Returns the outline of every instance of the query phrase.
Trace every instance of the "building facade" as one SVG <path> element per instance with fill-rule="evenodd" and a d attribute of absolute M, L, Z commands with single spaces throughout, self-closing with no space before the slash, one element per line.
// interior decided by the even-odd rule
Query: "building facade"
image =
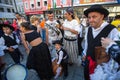
<path fill-rule="evenodd" d="M 64 12 L 64 10 L 68 7 L 72 7 L 75 11 L 78 16 L 81 17 L 83 16 L 83 11 L 91 5 L 96 4 L 101 4 L 107 8 L 110 12 L 110 15 L 108 16 L 115 16 L 116 14 L 120 14 L 120 5 L 119 5 L 117 0 L 23 0 L 24 8 L 26 16 L 27 15 L 31 15 L 35 14 L 39 15 L 43 17 L 43 16 L 47 16 L 45 15 L 47 11 L 52 10 L 53 10 L 56 16 L 63 16 Z"/>
<path fill-rule="evenodd" d="M 0 0 L 0 20 L 4 18 L 8 19 L 15 18 L 14 12 L 16 12 L 16 8 L 13 6 L 15 5 L 14 0 Z"/>
<path fill-rule="evenodd" d="M 25 13 L 24 10 L 23 1 L 21 0 L 15 0 L 17 11 L 15 11 L 22 15 L 26 14 Z"/>

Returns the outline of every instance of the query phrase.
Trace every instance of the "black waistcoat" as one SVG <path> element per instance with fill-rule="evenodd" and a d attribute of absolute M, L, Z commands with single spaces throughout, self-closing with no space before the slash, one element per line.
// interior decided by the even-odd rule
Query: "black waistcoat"
<path fill-rule="evenodd" d="M 14 39 L 11 38 L 11 37 L 4 35 L 3 36 L 3 37 L 5 41 L 5 45 L 8 47 L 15 45 L 17 45 L 15 34 L 13 34 Z"/>
<path fill-rule="evenodd" d="M 101 37 L 107 37 L 109 33 L 110 33 L 113 28 L 116 28 L 112 25 L 110 24 L 106 26 L 95 38 L 93 38 L 92 29 L 91 27 L 88 28 L 87 41 L 88 45 L 87 50 L 87 56 L 91 56 L 92 59 L 95 60 L 95 47 L 100 46 L 101 46 Z"/>
<path fill-rule="evenodd" d="M 58 56 L 61 54 L 59 52 L 62 51 L 63 53 L 63 58 L 66 56 L 67 56 L 66 58 L 66 60 L 68 56 L 67 53 L 62 47 L 58 52 L 57 52 Z M 59 57 L 58 58 L 59 61 Z M 63 60 L 64 59 L 62 59 L 62 60 Z"/>

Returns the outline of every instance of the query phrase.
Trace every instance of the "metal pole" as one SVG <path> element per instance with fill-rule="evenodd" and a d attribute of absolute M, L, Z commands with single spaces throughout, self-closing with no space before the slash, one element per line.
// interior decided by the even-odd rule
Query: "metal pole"
<path fill-rule="evenodd" d="M 16 4 L 16 0 L 13 0 L 15 5 L 16 12 L 18 12 L 17 5 Z"/>
<path fill-rule="evenodd" d="M 72 0 L 71 2 L 71 6 L 73 10 L 73 4 L 74 0 Z"/>

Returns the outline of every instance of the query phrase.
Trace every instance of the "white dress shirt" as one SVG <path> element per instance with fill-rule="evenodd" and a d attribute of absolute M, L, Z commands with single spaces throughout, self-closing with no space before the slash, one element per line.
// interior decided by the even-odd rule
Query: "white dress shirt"
<path fill-rule="evenodd" d="M 57 63 L 58 64 L 60 64 L 63 58 L 63 51 L 61 51 L 57 54 L 56 52 L 57 59 L 59 59 Z M 60 49 L 57 51 L 58 52 Z M 59 55 L 58 56 L 58 54 L 59 54 Z"/>

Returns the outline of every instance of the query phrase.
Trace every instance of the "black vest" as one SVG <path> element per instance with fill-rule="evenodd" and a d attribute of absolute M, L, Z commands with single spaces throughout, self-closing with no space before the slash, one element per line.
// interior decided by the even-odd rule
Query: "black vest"
<path fill-rule="evenodd" d="M 11 37 L 4 35 L 3 36 L 3 37 L 5 41 L 5 45 L 8 47 L 15 45 L 17 45 L 15 34 L 13 34 L 14 39 L 11 38 Z"/>
<path fill-rule="evenodd" d="M 92 59 L 95 60 L 95 47 L 100 46 L 101 46 L 101 37 L 107 37 L 109 33 L 110 33 L 113 28 L 116 28 L 112 25 L 110 24 L 106 26 L 95 38 L 93 38 L 92 29 L 91 27 L 88 28 L 87 41 L 88 45 L 87 50 L 87 56 L 91 56 Z"/>
<path fill-rule="evenodd" d="M 66 59 L 68 58 L 68 55 L 66 51 L 62 48 L 57 52 L 58 56 L 59 56 L 59 52 L 62 51 L 63 53 L 63 58 L 66 56 L 67 56 Z M 59 57 L 58 58 L 59 61 Z M 63 60 L 64 59 L 62 59 L 62 60 Z"/>

